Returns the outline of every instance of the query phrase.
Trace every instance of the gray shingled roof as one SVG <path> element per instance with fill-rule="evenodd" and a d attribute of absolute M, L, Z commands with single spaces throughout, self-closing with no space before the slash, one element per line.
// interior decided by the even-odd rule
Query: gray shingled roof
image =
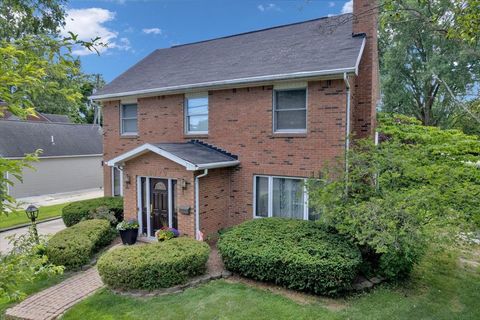
<path fill-rule="evenodd" d="M 0 156 L 5 157 L 22 157 L 27 153 L 31 153 L 38 149 L 44 149 L 40 157 L 53 156 L 91 155 L 103 153 L 102 136 L 100 127 L 96 125 L 86 125 L 40 122 L 16 121 L 12 120 L 0 120 Z M 54 142 L 52 144 L 52 135 Z"/>
<path fill-rule="evenodd" d="M 206 41 L 156 50 L 96 93 L 92 98 L 104 98 L 132 94 L 137 90 L 163 91 L 170 90 L 174 87 L 179 88 L 198 87 L 209 83 L 219 84 L 223 82 L 233 83 L 249 82 L 246 78 L 277 76 L 306 72 L 323 72 L 329 74 L 354 71 L 361 52 L 364 35 L 352 36 L 351 14 L 317 19 L 300 23 L 282 26 Z"/>
<path fill-rule="evenodd" d="M 223 162 L 232 161 L 236 161 L 237 157 L 220 150 L 212 146 L 207 146 L 200 143 L 188 142 L 186 143 L 162 143 L 152 144 L 159 148 L 168 152 L 178 157 L 195 165 Z"/>
<path fill-rule="evenodd" d="M 51 122 L 64 123 L 72 123 L 67 115 L 53 114 L 42 113 L 42 115 L 46 118 Z"/>

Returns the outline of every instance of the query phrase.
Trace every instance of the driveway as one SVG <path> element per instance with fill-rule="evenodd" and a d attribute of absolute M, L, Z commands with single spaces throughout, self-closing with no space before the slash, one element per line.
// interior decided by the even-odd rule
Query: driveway
<path fill-rule="evenodd" d="M 61 230 L 66 228 L 61 218 L 45 222 L 41 222 L 37 224 L 38 233 L 42 235 L 53 234 Z M 16 229 L 12 230 L 3 232 L 0 233 L 0 252 L 4 253 L 10 251 L 11 247 L 6 238 L 14 234 L 19 235 L 28 233 L 28 227 L 23 227 Z"/>

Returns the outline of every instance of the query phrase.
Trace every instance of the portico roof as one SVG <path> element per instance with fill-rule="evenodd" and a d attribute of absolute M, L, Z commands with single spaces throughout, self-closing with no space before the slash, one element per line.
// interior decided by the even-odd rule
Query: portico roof
<path fill-rule="evenodd" d="M 157 154 L 181 165 L 190 171 L 236 166 L 240 163 L 235 155 L 231 154 L 226 151 L 211 145 L 195 140 L 184 143 L 146 143 L 140 146 L 122 154 L 108 161 L 106 165 L 113 166 L 118 166 L 129 160 L 133 159 L 148 152 L 152 152 Z"/>

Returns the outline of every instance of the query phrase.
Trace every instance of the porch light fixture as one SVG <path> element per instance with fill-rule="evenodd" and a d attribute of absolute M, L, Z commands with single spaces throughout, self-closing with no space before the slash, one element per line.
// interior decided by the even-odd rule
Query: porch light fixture
<path fill-rule="evenodd" d="M 31 226 L 33 234 L 37 243 L 39 243 L 38 233 L 35 220 L 38 218 L 39 210 L 35 205 L 30 205 L 26 208 L 25 212 L 27 216 L 27 218 L 31 220 Z"/>
<path fill-rule="evenodd" d="M 181 179 L 180 183 L 182 190 L 186 190 L 187 189 L 187 185 L 188 183 L 185 179 Z"/>

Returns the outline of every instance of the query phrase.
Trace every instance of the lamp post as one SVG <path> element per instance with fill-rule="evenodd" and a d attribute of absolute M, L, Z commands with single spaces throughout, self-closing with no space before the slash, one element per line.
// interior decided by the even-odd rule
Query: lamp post
<path fill-rule="evenodd" d="M 39 211 L 37 207 L 33 205 L 29 205 L 26 209 L 25 211 L 27 216 L 31 221 L 31 226 L 33 234 L 38 245 L 39 242 L 39 239 L 36 224 L 36 222 L 35 222 L 38 217 L 38 215 Z"/>

